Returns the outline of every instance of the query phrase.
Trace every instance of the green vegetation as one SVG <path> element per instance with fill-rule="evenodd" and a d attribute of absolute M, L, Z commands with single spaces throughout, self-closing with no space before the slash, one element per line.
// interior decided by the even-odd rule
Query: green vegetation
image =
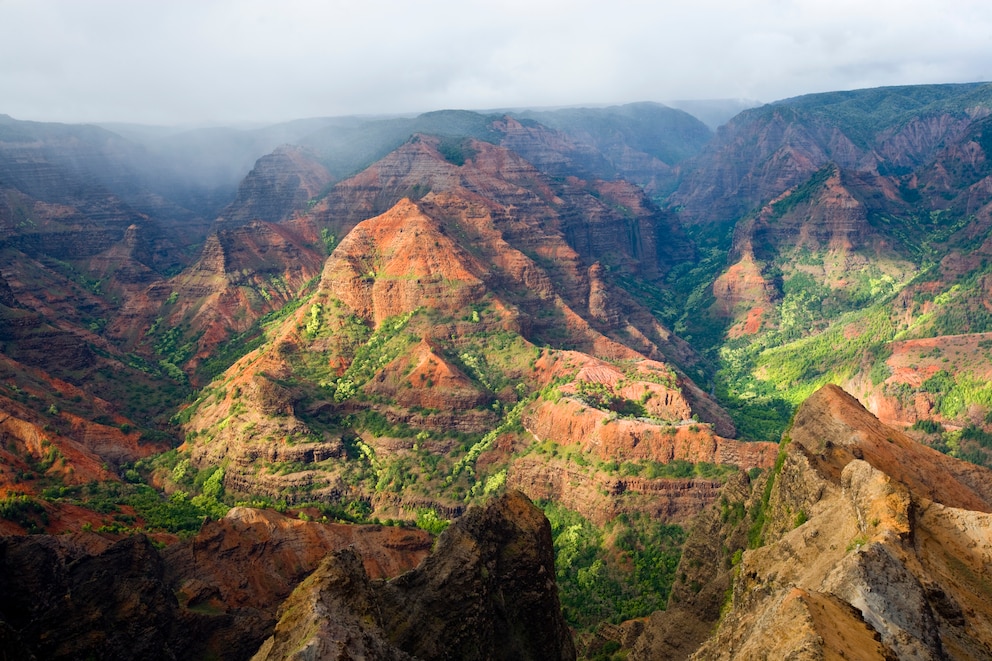
<path fill-rule="evenodd" d="M 717 396 L 734 418 L 740 434 L 745 438 L 760 440 L 776 440 L 784 431 L 795 407 L 823 385 L 830 383 L 840 383 L 852 377 L 865 365 L 871 365 L 870 373 L 877 379 L 887 368 L 884 363 L 890 349 L 886 346 L 895 336 L 897 329 L 883 304 L 839 314 L 824 330 L 794 339 L 791 334 L 769 333 L 746 339 L 728 341 L 719 351 L 721 367 L 715 378 Z"/>
<path fill-rule="evenodd" d="M 701 384 L 709 380 L 717 360 L 716 352 L 724 340 L 730 321 L 714 316 L 709 309 L 715 301 L 711 284 L 726 267 L 732 239 L 732 224 L 715 224 L 711 226 L 703 225 L 687 229 L 688 238 L 697 244 L 695 259 L 685 261 L 673 267 L 666 278 L 664 294 L 660 290 L 648 299 L 649 292 L 627 289 L 641 300 L 650 300 L 655 314 L 660 316 L 678 335 L 690 343 L 711 365 L 703 371 L 690 371 L 690 375 Z"/>
<path fill-rule="evenodd" d="M 444 137 L 438 145 L 438 150 L 442 157 L 449 162 L 457 166 L 463 166 L 467 160 L 475 157 L 475 151 L 471 146 L 470 140 L 466 138 Z"/>
<path fill-rule="evenodd" d="M 919 429 L 928 433 L 937 435 L 936 439 L 926 439 L 934 449 L 959 459 L 985 467 L 992 468 L 992 432 L 987 431 L 984 427 L 971 423 L 958 430 L 947 430 L 940 424 L 930 420 L 923 420 L 913 425 L 913 429 Z"/>
<path fill-rule="evenodd" d="M 416 526 L 430 533 L 437 535 L 444 531 L 450 525 L 450 521 L 444 520 L 440 518 L 435 509 L 423 509 L 418 512 L 416 519 Z"/>
<path fill-rule="evenodd" d="M 923 288 L 928 282 L 921 280 L 919 289 L 914 292 L 914 305 L 919 306 L 929 303 L 931 308 L 927 313 L 921 314 L 907 334 L 916 337 L 951 335 L 992 331 L 992 315 L 984 304 L 984 297 L 974 295 L 976 291 L 982 291 L 984 284 L 992 274 L 992 265 L 983 260 L 979 266 L 957 278 L 951 286 L 936 295 Z"/>
<path fill-rule="evenodd" d="M 464 456 L 455 463 L 451 473 L 444 481 L 445 486 L 450 485 L 463 471 L 470 476 L 475 476 L 475 463 L 478 458 L 485 450 L 489 449 L 499 436 L 517 427 L 520 421 L 520 416 L 524 407 L 531 400 L 522 400 L 515 405 L 506 415 L 501 424 L 486 434 L 476 443 L 470 447 Z"/>
<path fill-rule="evenodd" d="M 177 365 L 184 363 L 192 355 L 195 350 L 198 337 L 193 337 L 185 341 L 189 329 L 179 326 L 160 331 L 160 319 L 154 323 L 148 334 L 158 337 L 154 347 L 157 354 L 164 356 L 170 362 Z"/>
<path fill-rule="evenodd" d="M 330 255 L 337 246 L 338 240 L 336 236 L 327 228 L 322 228 L 320 232 L 321 243 L 326 254 Z"/>
<path fill-rule="evenodd" d="M 943 433 L 945 430 L 944 426 L 938 422 L 930 419 L 922 419 L 916 421 L 911 427 L 910 429 L 922 431 L 929 434 L 939 433 Z"/>
<path fill-rule="evenodd" d="M 321 315 L 323 308 L 320 303 L 313 303 L 310 308 L 308 317 L 304 327 L 304 336 L 308 339 L 313 339 L 317 334 L 320 329 L 321 321 Z"/>
<path fill-rule="evenodd" d="M 759 505 L 751 510 L 752 524 L 748 531 L 748 549 L 760 547 L 764 542 L 764 531 L 767 520 L 768 507 L 775 481 L 783 468 L 787 453 L 787 448 L 790 440 L 786 435 L 781 441 L 775 463 L 766 480 Z"/>
<path fill-rule="evenodd" d="M 694 478 L 723 481 L 739 471 L 738 467 L 727 464 L 715 464 L 707 462 L 692 463 L 684 460 L 677 459 L 667 463 L 648 460 L 617 462 L 599 462 L 596 467 L 603 472 L 616 474 L 627 477 L 641 477 L 649 479 L 690 479 Z M 557 450 L 555 454 L 567 457 L 572 461 L 581 465 L 584 459 L 572 456 L 575 450 L 571 448 Z M 547 451 L 539 446 L 538 451 Z"/>
<path fill-rule="evenodd" d="M 366 500 L 343 500 L 336 503 L 317 503 L 312 505 L 318 508 L 322 515 L 329 520 L 350 523 L 369 523 L 372 510 L 371 506 Z"/>
<path fill-rule="evenodd" d="M 218 376 L 242 357 L 264 345 L 267 340 L 267 330 L 293 313 L 309 299 L 317 281 L 316 277 L 304 285 L 300 292 L 279 308 L 257 318 L 248 329 L 233 336 L 212 350 L 210 355 L 199 364 L 196 370 L 197 377 L 204 382 L 209 382 Z M 163 369 L 175 376 L 176 372 L 194 353 L 201 334 L 189 335 L 189 328 L 183 325 L 160 331 L 161 318 L 159 318 L 149 331 L 149 335 L 156 338 L 155 350 L 170 365 L 163 365 Z M 285 290 L 287 285 L 280 280 L 278 289 Z M 185 382 L 184 374 L 181 382 Z"/>
<path fill-rule="evenodd" d="M 808 115 L 810 123 L 825 121 L 838 126 L 856 145 L 867 148 L 881 131 L 902 126 L 911 119 L 949 112 L 955 114 L 976 105 L 988 105 L 990 91 L 984 84 L 970 83 L 968 84 L 922 85 L 879 88 L 805 95 L 746 112 L 752 116 L 764 116 L 787 110 Z"/>
<path fill-rule="evenodd" d="M 895 397 L 903 404 L 909 406 L 914 400 L 917 393 L 929 393 L 934 403 L 934 411 L 948 419 L 961 419 L 971 407 L 992 412 L 992 383 L 968 373 L 951 374 L 948 370 L 940 369 L 916 388 L 903 383 L 893 384 L 886 387 L 886 394 Z M 935 434 L 936 428 L 931 431 L 931 421 L 920 421 L 918 429 Z"/>
<path fill-rule="evenodd" d="M 617 623 L 665 608 L 686 535 L 681 527 L 662 523 L 644 516 L 622 515 L 602 529 L 575 512 L 551 502 L 539 503 L 551 523 L 556 556 L 556 571 L 563 611 L 569 624 L 581 630 L 589 630 L 605 621 Z"/>
<path fill-rule="evenodd" d="M 215 490 L 215 497 L 202 494 L 191 497 L 188 492 L 180 490 L 167 497 L 140 481 L 136 483 L 94 482 L 79 486 L 53 486 L 43 491 L 43 497 L 50 502 L 64 502 L 77 505 L 113 517 L 114 523 L 107 524 L 98 531 L 120 533 L 161 531 L 184 534 L 189 534 L 198 531 L 206 518 L 222 518 L 229 508 L 215 498 L 223 493 Z M 126 514 L 124 508 L 133 508 L 134 516 Z M 136 527 L 138 518 L 145 523 L 142 527 Z M 136 472 L 131 472 L 131 478 L 140 480 Z"/>
<path fill-rule="evenodd" d="M 627 417 L 641 417 L 646 416 L 646 410 L 642 403 L 633 401 L 614 394 L 608 386 L 599 382 L 577 381 L 577 397 L 589 406 L 602 410 L 608 410 Z"/>
<path fill-rule="evenodd" d="M 780 218 L 799 205 L 809 202 L 820 190 L 829 178 L 838 172 L 837 166 L 831 163 L 817 171 L 806 181 L 780 200 L 772 204 L 772 220 Z"/>
<path fill-rule="evenodd" d="M 351 363 L 343 374 L 334 381 L 326 382 L 333 389 L 335 401 L 340 402 L 358 395 L 360 387 L 366 383 L 383 367 L 393 360 L 407 347 L 416 341 L 415 337 L 401 333 L 413 317 L 420 312 L 419 308 L 408 313 L 384 320 L 363 345 L 358 348 Z"/>
<path fill-rule="evenodd" d="M 44 506 L 35 499 L 26 495 L 11 495 L 0 498 L 0 518 L 16 523 L 30 534 L 43 532 L 48 523 L 48 514 Z"/>

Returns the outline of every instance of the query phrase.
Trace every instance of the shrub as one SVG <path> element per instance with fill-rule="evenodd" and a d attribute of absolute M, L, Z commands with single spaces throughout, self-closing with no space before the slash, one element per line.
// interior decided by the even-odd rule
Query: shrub
<path fill-rule="evenodd" d="M 442 532 L 450 525 L 450 521 L 446 520 L 440 518 L 435 509 L 423 509 L 418 512 L 416 519 L 416 526 L 432 534 L 438 535 Z"/>

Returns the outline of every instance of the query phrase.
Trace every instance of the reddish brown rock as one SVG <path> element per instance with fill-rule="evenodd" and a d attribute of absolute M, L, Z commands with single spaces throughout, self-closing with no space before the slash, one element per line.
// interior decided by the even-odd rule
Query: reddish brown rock
<path fill-rule="evenodd" d="M 748 443 L 718 437 L 708 425 L 682 421 L 673 425 L 662 425 L 621 418 L 611 419 L 609 413 L 588 407 L 577 400 L 563 400 L 559 403 L 539 402 L 525 414 L 523 420 L 528 429 L 539 438 L 552 440 L 564 446 L 577 445 L 584 451 L 605 460 L 621 461 L 643 459 L 666 463 L 676 460 L 731 464 L 744 468 L 770 466 L 774 461 L 776 450 L 775 444 L 762 442 Z"/>
<path fill-rule="evenodd" d="M 392 577 L 413 568 L 425 557 L 431 546 L 430 535 L 418 529 L 319 523 L 293 519 L 269 510 L 235 507 L 223 519 L 207 523 L 196 536 L 186 542 L 170 547 L 165 553 L 170 575 L 180 582 L 189 576 L 192 582 L 178 585 L 189 606 L 215 601 L 215 606 L 223 609 L 262 608 L 285 597 L 305 575 L 312 571 L 330 550 L 351 546 L 361 554 L 366 571 L 374 578 Z M 209 586 L 207 593 L 195 587 Z"/>
<path fill-rule="evenodd" d="M 315 569 L 329 552 L 345 548 L 361 555 L 362 571 L 376 577 L 391 577 L 415 568 L 431 549 L 431 537 L 421 530 L 304 522 L 267 511 L 233 508 L 226 518 L 205 524 L 198 534 L 159 553 L 148 539 L 140 534 L 113 543 L 93 533 L 52 536 L 40 535 L 0 538 L 0 621 L 9 626 L 0 637 L 0 653 L 28 650 L 37 658 L 70 659 L 102 654 L 122 659 L 249 658 L 275 626 L 277 608 L 303 578 Z"/>
<path fill-rule="evenodd" d="M 456 312 L 480 299 L 485 290 L 482 277 L 488 269 L 443 233 L 438 223 L 423 213 L 410 200 L 403 200 L 385 214 L 359 225 L 344 238 L 327 264 L 322 277 L 322 286 L 362 317 L 377 326 L 385 319 L 423 306 L 449 313 Z"/>
<path fill-rule="evenodd" d="M 459 369 L 431 346 L 430 341 L 423 340 L 411 350 L 385 366 L 365 388 L 366 392 L 391 397 L 400 405 L 409 408 L 468 410 L 491 401 L 492 395 L 481 390 Z"/>
<path fill-rule="evenodd" d="M 713 503 L 719 496 L 723 486 L 720 481 L 700 479 L 656 479 L 620 477 L 541 456 L 526 456 L 512 462 L 507 475 L 507 487 L 519 490 L 534 500 L 551 501 L 576 512 L 597 525 L 605 525 L 621 514 L 642 513 L 654 519 L 670 522 L 687 523 Z"/>

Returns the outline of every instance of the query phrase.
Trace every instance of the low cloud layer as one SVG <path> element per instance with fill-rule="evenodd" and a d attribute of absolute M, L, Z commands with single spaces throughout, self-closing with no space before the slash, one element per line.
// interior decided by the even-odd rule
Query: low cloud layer
<path fill-rule="evenodd" d="M 992 4 L 985 2 L 790 0 L 669 2 L 557 0 L 506 0 L 495 2 L 452 0 L 283 1 L 239 0 L 144 2 L 105 0 L 0 0 L 0 111 L 18 118 L 51 121 L 129 121 L 149 123 L 260 122 L 315 116 L 416 112 L 442 108 L 482 108 L 611 103 L 645 100 L 743 98 L 767 101 L 811 92 L 887 85 L 992 80 Z"/>

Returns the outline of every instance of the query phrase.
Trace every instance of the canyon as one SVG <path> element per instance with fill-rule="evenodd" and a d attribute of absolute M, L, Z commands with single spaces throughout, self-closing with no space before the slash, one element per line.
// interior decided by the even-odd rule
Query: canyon
<path fill-rule="evenodd" d="M 21 658 L 76 658 L 99 652 L 110 658 L 978 658 L 992 649 L 984 587 L 992 437 L 992 307 L 989 303 L 992 87 L 975 83 L 824 93 L 742 111 L 715 133 L 689 114 L 656 104 L 487 114 L 451 110 L 393 119 L 327 118 L 245 132 L 230 151 L 181 167 L 219 136 L 205 131 L 144 143 L 140 132 L 0 119 L 0 596 L 0 650 Z"/>

